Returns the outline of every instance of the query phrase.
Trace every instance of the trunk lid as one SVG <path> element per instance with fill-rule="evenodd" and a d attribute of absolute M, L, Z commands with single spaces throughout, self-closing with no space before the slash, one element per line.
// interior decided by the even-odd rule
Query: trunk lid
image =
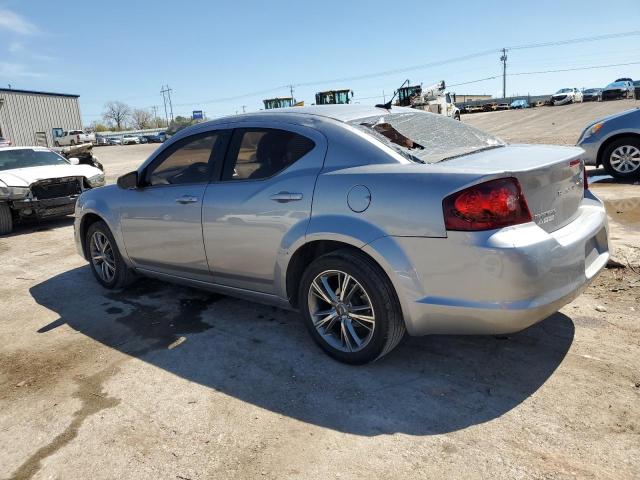
<path fill-rule="evenodd" d="M 548 232 L 554 231 L 571 222 L 578 213 L 578 208 L 584 197 L 584 166 L 580 156 L 585 152 L 581 148 L 543 145 L 511 145 L 451 159 L 442 165 L 453 166 L 471 172 L 494 174 L 501 177 L 510 176 L 517 178 L 520 183 L 533 219 L 541 228 Z"/>

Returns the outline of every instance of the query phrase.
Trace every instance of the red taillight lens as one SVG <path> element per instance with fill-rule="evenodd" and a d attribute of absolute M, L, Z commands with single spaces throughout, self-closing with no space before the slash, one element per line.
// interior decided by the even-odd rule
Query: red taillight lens
<path fill-rule="evenodd" d="M 446 197 L 443 201 L 444 221 L 447 230 L 470 231 L 490 230 L 512 225 L 530 222 L 532 217 L 518 181 L 514 178 L 503 178 L 476 185 Z"/>

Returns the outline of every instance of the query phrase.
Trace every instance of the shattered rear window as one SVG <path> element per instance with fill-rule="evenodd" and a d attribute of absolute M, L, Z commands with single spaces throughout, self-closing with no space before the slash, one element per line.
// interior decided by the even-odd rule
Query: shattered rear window
<path fill-rule="evenodd" d="M 463 155 L 490 148 L 505 146 L 501 140 L 473 127 L 452 119 L 440 115 L 418 111 L 414 112 L 398 112 L 351 120 L 349 124 L 373 136 L 411 160 L 427 163 L 435 163 L 446 159 Z"/>

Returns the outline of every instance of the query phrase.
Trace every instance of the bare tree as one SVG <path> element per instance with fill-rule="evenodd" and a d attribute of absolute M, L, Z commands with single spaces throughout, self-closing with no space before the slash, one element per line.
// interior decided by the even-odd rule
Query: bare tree
<path fill-rule="evenodd" d="M 105 104 L 105 110 L 103 114 L 104 121 L 115 124 L 117 130 L 121 130 L 131 115 L 131 110 L 129 106 L 122 102 L 116 101 L 112 101 Z"/>
<path fill-rule="evenodd" d="M 131 116 L 134 128 L 139 129 L 144 129 L 152 127 L 152 115 L 149 111 L 142 109 L 134 109 L 131 114 Z"/>

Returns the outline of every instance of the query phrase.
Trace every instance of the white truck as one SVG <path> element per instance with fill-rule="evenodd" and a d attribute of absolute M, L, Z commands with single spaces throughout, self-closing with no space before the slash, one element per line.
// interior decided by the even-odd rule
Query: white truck
<path fill-rule="evenodd" d="M 95 143 L 96 139 L 94 133 L 88 134 L 81 130 L 70 130 L 61 132 L 61 135 L 54 138 L 54 144 L 56 147 L 67 146 L 72 146 L 81 144 L 86 143 Z"/>

